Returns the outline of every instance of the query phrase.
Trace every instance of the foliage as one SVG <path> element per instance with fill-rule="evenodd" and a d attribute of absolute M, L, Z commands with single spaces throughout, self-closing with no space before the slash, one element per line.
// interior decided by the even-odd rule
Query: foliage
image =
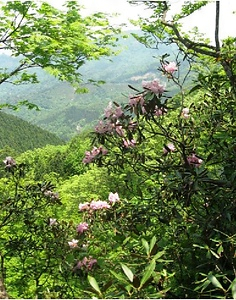
<path fill-rule="evenodd" d="M 19 154 L 31 149 L 32 150 L 36 148 L 40 148 L 45 146 L 49 144 L 52 145 L 62 145 L 64 142 L 55 135 L 27 122 L 16 117 L 11 115 L 0 112 L 0 133 L 1 135 L 0 148 L 4 149 L 3 148 L 8 146 L 15 150 L 16 153 Z M 5 155 L 2 159 L 3 159 L 8 155 Z"/>
<path fill-rule="evenodd" d="M 199 11 L 203 7 L 210 3 L 210 1 L 199 1 L 195 3 L 187 1 L 182 4 L 179 13 L 175 13 L 170 19 L 169 14 L 172 8 L 171 1 L 154 2 L 144 1 L 129 0 L 130 3 L 143 3 L 152 9 L 153 9 L 153 14 L 148 18 L 142 18 L 137 22 L 144 32 L 144 37 L 139 37 L 136 33 L 135 37 L 142 43 L 149 47 L 161 43 L 169 45 L 174 44 L 184 53 L 185 57 L 191 57 L 192 59 L 211 60 L 219 62 L 225 73 L 228 79 L 228 82 L 233 90 L 234 94 L 236 94 L 235 67 L 235 37 L 229 37 L 221 42 L 219 38 L 220 22 L 220 1 L 215 1 L 215 8 L 215 45 L 212 45 L 208 39 L 204 37 L 204 35 L 198 32 L 198 28 L 195 27 L 194 30 L 187 33 L 182 30 L 182 25 L 181 21 L 185 18 L 191 16 L 195 11 Z"/>
<path fill-rule="evenodd" d="M 220 75 L 208 66 L 208 70 L 201 69 L 198 77 L 197 84 L 187 95 L 178 76 L 177 69 L 178 63 L 166 61 L 165 55 L 161 62 L 160 71 L 180 87 L 180 93 L 172 97 L 167 96 L 160 81 L 144 82 L 142 91 L 131 87 L 136 93 L 129 97 L 129 103 L 121 105 L 115 103 L 104 111 L 105 117 L 95 128 L 95 132 L 97 145 L 102 145 L 86 153 L 84 163 L 96 162 L 101 166 L 106 166 L 113 172 L 122 172 L 128 168 L 132 169 L 144 183 L 141 187 L 139 195 L 136 199 L 137 219 L 133 216 L 129 221 L 128 226 L 121 232 L 131 232 L 138 229 L 138 224 L 143 224 L 140 234 L 152 234 L 159 237 L 159 243 L 164 244 L 167 259 L 175 260 L 175 264 L 171 264 L 167 269 L 167 274 L 176 274 L 171 278 L 171 290 L 167 292 L 166 297 L 185 297 L 218 296 L 230 297 L 235 275 L 234 248 L 235 216 L 233 212 L 235 208 L 234 198 L 235 188 L 235 110 L 234 91 L 230 86 L 230 82 L 225 74 Z M 132 177 L 128 184 L 133 185 Z M 128 208 L 129 213 L 136 210 Z"/>
<path fill-rule="evenodd" d="M 235 76 L 234 51 L 234 39 L 229 38 L 225 46 L 219 47 L 216 37 L 216 47 L 211 48 L 206 42 L 196 41 L 190 50 L 188 46 L 189 38 L 179 36 L 179 20 L 208 3 L 184 3 L 181 14 L 174 16 L 175 23 L 166 24 L 164 18 L 170 2 L 148 2 L 154 9 L 154 13 L 161 17 L 157 23 L 164 34 L 171 34 L 181 48 L 181 54 L 171 60 L 167 53 L 162 55 L 158 70 L 161 78 L 167 78 L 165 83 L 156 78 L 151 81 L 143 81 L 140 88 L 129 85 L 132 92 L 125 103 L 110 102 L 104 112 L 104 116 L 94 128 L 92 147 L 88 150 L 91 140 L 87 135 L 82 135 L 66 146 L 48 147 L 21 155 L 18 164 L 11 156 L 4 159 L 6 174 L 0 181 L 1 203 L 0 223 L 1 285 L 5 285 L 11 297 L 79 298 L 235 298 L 235 226 L 236 222 L 235 207 L 236 148 L 235 119 L 235 91 L 231 75 Z M 187 90 L 185 84 L 193 68 L 196 74 L 193 86 Z M 188 68 L 183 76 L 180 71 L 183 54 Z M 54 191 L 51 179 L 59 187 L 63 200 Z M 145 29 L 152 34 L 159 29 L 152 24 Z M 168 86 L 177 86 L 178 92 L 174 94 L 168 93 Z M 26 168 L 32 165 L 36 166 L 31 172 Z M 39 179 L 42 175 L 44 182 Z"/>
<path fill-rule="evenodd" d="M 20 58 L 18 66 L 10 70 L 2 69 L 0 83 L 7 82 L 11 82 L 15 84 L 25 83 L 29 82 L 34 83 L 38 82 L 36 73 L 28 73 L 27 70 L 36 67 L 40 67 L 46 70 L 61 80 L 69 82 L 78 86 L 81 81 L 81 75 L 78 69 L 88 60 L 97 59 L 102 56 L 108 56 L 115 52 L 111 48 L 114 44 L 115 39 L 114 34 L 119 32 L 119 30 L 111 27 L 105 14 L 97 13 L 90 16 L 82 17 L 81 8 L 75 1 L 68 1 L 65 5 L 64 10 L 59 10 L 50 5 L 46 2 L 39 4 L 33 1 L 9 1 L 1 7 L 1 21 L 0 25 L 1 45 L 1 49 L 10 51 L 12 56 Z"/>

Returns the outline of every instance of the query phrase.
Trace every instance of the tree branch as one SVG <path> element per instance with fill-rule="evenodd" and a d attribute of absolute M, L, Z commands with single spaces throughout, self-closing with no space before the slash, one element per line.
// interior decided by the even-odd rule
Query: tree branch
<path fill-rule="evenodd" d="M 219 56 L 220 50 L 219 35 L 219 24 L 220 8 L 220 2 L 218 1 L 216 1 L 216 14 L 215 29 L 215 37 L 216 51 L 218 54 Z"/>

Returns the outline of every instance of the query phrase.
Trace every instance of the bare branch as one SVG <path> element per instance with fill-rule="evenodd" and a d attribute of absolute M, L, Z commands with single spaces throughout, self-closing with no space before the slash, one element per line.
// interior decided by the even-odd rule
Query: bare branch
<path fill-rule="evenodd" d="M 216 50 L 219 55 L 220 50 L 219 35 L 219 23 L 220 7 L 220 2 L 218 1 L 216 1 L 216 15 L 215 30 L 215 36 Z"/>

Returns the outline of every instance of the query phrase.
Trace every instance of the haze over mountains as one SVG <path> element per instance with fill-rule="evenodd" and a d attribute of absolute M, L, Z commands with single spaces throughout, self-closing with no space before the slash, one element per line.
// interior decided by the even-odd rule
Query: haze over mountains
<path fill-rule="evenodd" d="M 0 93 L 0 103 L 8 103 L 15 104 L 19 101 L 26 100 L 35 104 L 40 108 L 40 111 L 29 110 L 25 107 L 16 112 L 8 110 L 4 112 L 10 113 L 55 134 L 62 139 L 68 140 L 84 129 L 89 128 L 96 123 L 105 108 L 110 101 L 123 102 L 127 101 L 127 96 L 132 92 L 128 87 L 128 83 L 140 89 L 141 80 L 151 80 L 162 75 L 157 70 L 159 63 L 158 57 L 167 52 L 173 52 L 172 49 L 162 45 L 158 50 L 154 49 L 148 49 L 129 35 L 129 38 L 120 41 L 122 52 L 117 56 L 110 59 L 102 59 L 98 61 L 90 61 L 81 68 L 81 73 L 85 79 L 89 78 L 106 81 L 106 83 L 98 87 L 91 84 L 84 85 L 90 90 L 85 94 L 76 94 L 73 88 L 66 82 L 59 81 L 51 75 L 42 70 L 38 69 L 33 70 L 37 73 L 40 83 L 34 84 L 26 84 L 18 86 L 7 83 L 1 84 Z M 0 63 L 2 67 L 12 68 L 17 64 L 17 60 L 4 54 L 0 54 Z"/>

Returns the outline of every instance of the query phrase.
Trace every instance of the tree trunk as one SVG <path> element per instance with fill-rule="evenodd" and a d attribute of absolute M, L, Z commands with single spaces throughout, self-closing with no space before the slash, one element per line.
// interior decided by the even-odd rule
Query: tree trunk
<path fill-rule="evenodd" d="M 0 299 L 9 299 L 7 293 L 2 279 L 0 277 Z"/>

